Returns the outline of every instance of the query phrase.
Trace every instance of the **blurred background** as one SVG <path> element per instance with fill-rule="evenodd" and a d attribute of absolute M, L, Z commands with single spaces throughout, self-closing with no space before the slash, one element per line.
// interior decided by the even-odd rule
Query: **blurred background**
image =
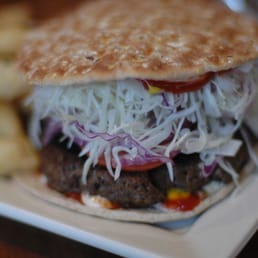
<path fill-rule="evenodd" d="M 37 0 L 0 0 L 0 7 L 12 4 L 17 4 L 17 3 L 29 6 L 30 9 L 31 7 L 31 13 L 33 21 L 41 21 L 59 14 L 63 12 L 68 9 L 74 8 L 79 3 L 83 1 L 84 0 L 53 0 L 49 1 Z"/>

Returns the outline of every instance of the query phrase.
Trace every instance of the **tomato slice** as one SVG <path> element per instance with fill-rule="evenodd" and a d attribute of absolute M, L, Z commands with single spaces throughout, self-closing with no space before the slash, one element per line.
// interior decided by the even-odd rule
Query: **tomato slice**
<path fill-rule="evenodd" d="M 143 84 L 146 89 L 149 89 L 150 86 L 153 87 L 159 88 L 167 92 L 170 92 L 176 94 L 182 93 L 195 91 L 200 89 L 201 88 L 211 79 L 214 74 L 213 72 L 210 72 L 203 75 L 202 75 L 195 79 L 188 81 L 180 81 L 176 82 L 153 80 L 142 80 Z"/>
<path fill-rule="evenodd" d="M 153 161 L 155 162 L 150 162 L 146 164 L 138 165 L 121 166 L 123 171 L 134 172 L 147 171 L 161 166 L 163 163 L 160 161 Z M 104 156 L 100 156 L 98 160 L 98 164 L 101 166 L 106 167 L 106 162 Z"/>

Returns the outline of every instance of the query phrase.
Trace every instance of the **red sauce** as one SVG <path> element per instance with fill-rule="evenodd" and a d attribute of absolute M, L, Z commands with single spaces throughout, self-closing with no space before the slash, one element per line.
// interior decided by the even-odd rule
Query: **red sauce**
<path fill-rule="evenodd" d="M 111 202 L 110 203 L 110 207 L 107 208 L 112 209 L 121 209 L 121 206 L 118 204 Z"/>
<path fill-rule="evenodd" d="M 211 79 L 214 74 L 215 73 L 210 72 L 203 75 L 202 75 L 195 79 L 188 81 L 184 81 L 172 82 L 168 81 L 148 80 L 142 80 L 143 83 L 145 88 L 148 89 L 150 84 L 151 87 L 152 86 L 162 89 L 165 91 L 170 92 L 176 94 L 182 93 L 195 91 L 198 90 L 204 86 Z"/>
<path fill-rule="evenodd" d="M 177 199 L 175 200 L 171 200 L 167 199 L 164 204 L 168 208 L 174 209 L 180 211 L 189 211 L 193 210 L 196 206 L 198 206 L 201 200 L 201 198 L 197 195 L 192 194 L 188 196 L 190 197 Z"/>
<path fill-rule="evenodd" d="M 81 198 L 81 193 L 74 192 L 70 192 L 68 193 L 64 193 L 65 197 L 70 198 L 79 202 L 82 204 L 83 204 L 82 197 Z"/>

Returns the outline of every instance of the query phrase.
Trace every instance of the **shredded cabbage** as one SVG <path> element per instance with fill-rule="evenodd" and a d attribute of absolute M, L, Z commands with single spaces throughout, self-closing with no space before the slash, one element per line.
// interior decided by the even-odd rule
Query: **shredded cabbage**
<path fill-rule="evenodd" d="M 236 178 L 230 166 L 224 162 L 218 153 L 214 154 L 211 150 L 229 143 L 235 131 L 239 128 L 246 110 L 253 98 L 255 89 L 253 66 L 249 64 L 232 70 L 214 75 L 213 79 L 198 91 L 175 94 L 162 91 L 155 94 L 149 94 L 140 80 L 131 79 L 103 82 L 94 82 L 84 85 L 63 87 L 47 86 L 36 86 L 28 101 L 33 104 L 34 113 L 31 122 L 30 133 L 35 145 L 41 146 L 41 138 L 40 120 L 49 118 L 61 126 L 63 138 L 69 141 L 68 147 L 75 143 L 80 142 L 81 150 L 80 156 L 87 155 L 83 171 L 82 182 L 86 183 L 89 168 L 97 164 L 100 157 L 104 157 L 108 171 L 117 180 L 123 166 L 145 164 L 151 161 L 160 161 L 167 165 L 171 180 L 173 180 L 173 153 L 199 153 L 207 166 L 213 163 L 217 159 L 217 163 Z"/>

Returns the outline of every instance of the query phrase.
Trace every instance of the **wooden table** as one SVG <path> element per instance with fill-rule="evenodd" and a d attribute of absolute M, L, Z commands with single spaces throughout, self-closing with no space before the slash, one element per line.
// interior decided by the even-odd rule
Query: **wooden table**
<path fill-rule="evenodd" d="M 98 257 L 108 258 L 111 257 L 118 257 L 118 256 L 111 254 L 89 246 L 62 237 L 27 225 L 10 220 L 0 216 L 0 258 L 44 258 L 48 257 L 67 258 L 75 257 L 73 258 Z"/>
<path fill-rule="evenodd" d="M 0 218 L 0 258 L 34 258 L 57 257 L 68 258 L 74 257 L 78 258 L 93 257 L 101 257 L 105 258 L 114 257 L 119 257 L 117 256 L 100 250 L 60 236 L 34 228 L 30 226 L 20 223 L 1 217 Z M 258 250 L 258 230 L 257 232 L 248 243 L 238 256 L 237 258 L 241 258 L 256 257 Z"/>

